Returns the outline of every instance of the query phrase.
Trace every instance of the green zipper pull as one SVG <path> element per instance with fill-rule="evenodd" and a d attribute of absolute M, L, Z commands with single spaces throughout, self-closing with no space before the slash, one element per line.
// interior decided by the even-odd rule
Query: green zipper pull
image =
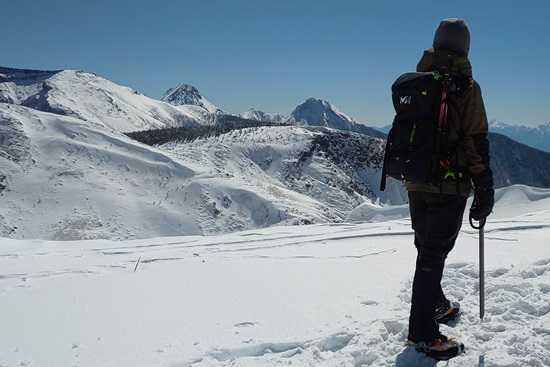
<path fill-rule="evenodd" d="M 410 138 L 410 143 L 412 143 L 413 142 L 416 130 L 416 128 L 417 124 L 415 123 L 412 130 Z"/>

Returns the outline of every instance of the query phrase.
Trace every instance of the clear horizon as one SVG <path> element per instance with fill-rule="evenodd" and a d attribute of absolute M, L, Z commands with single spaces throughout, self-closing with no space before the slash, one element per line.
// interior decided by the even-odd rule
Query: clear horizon
<path fill-rule="evenodd" d="M 229 113 L 238 114 L 254 108 L 270 113 L 289 115 L 295 107 L 310 97 L 326 100 L 362 124 L 381 127 L 391 123 L 394 113 L 391 103 L 390 86 L 399 74 L 415 69 L 424 49 L 431 46 L 435 29 L 441 19 L 452 17 L 465 18 L 473 36 L 470 54 L 475 79 L 481 84 L 488 117 L 507 123 L 534 127 L 550 121 L 550 106 L 545 101 L 550 80 L 547 64 L 550 54 L 543 29 L 547 28 L 548 2 L 468 1 L 450 4 L 443 2 L 412 2 L 282 0 L 275 2 L 247 0 L 197 0 L 148 2 L 143 0 L 76 2 L 67 0 L 37 1 L 4 0 L 2 4 L 6 34 L 0 66 L 25 69 L 72 69 L 88 71 L 157 99 L 167 90 L 182 82 L 195 86 L 205 98 Z"/>

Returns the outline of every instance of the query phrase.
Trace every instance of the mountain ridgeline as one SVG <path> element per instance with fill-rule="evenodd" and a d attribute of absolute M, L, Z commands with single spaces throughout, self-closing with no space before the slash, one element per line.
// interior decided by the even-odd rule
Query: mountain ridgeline
<path fill-rule="evenodd" d="M 232 115 L 218 108 L 190 85 L 180 84 L 170 89 L 158 100 L 90 73 L 71 70 L 47 71 L 0 68 L 0 201 L 0 237 L 66 240 L 103 238 L 115 240 L 180 235 L 216 234 L 277 225 L 290 225 L 347 221 L 353 213 L 375 210 L 373 203 L 398 205 L 408 202 L 402 182 L 389 179 L 386 191 L 378 191 L 386 135 L 359 123 L 328 102 L 312 98 L 299 105 L 288 117 L 252 109 L 240 115 Z M 491 154 L 497 187 L 519 184 L 550 188 L 550 154 L 531 148 L 499 135 L 491 135 Z"/>
<path fill-rule="evenodd" d="M 489 135 L 491 159 L 491 166 L 494 172 L 495 187 L 504 187 L 516 184 L 529 182 L 529 186 L 544 188 L 550 188 L 550 153 L 516 142 L 510 138 L 501 134 L 491 133 Z"/>
<path fill-rule="evenodd" d="M 547 122 L 536 127 L 531 127 L 515 125 L 511 125 L 495 120 L 491 120 L 489 123 L 489 131 L 492 132 L 504 135 L 516 141 L 545 152 L 550 153 L 550 122 Z"/>

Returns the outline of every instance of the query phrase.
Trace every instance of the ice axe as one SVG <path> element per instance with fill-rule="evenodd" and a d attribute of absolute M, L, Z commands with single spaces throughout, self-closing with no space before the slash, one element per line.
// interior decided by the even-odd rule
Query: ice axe
<path fill-rule="evenodd" d="M 486 218 L 480 219 L 478 226 L 474 225 L 474 219 L 470 216 L 469 220 L 472 228 L 479 230 L 479 278 L 480 300 L 480 317 L 482 321 L 484 316 L 485 310 L 485 286 L 484 251 L 484 227 L 486 223 Z"/>

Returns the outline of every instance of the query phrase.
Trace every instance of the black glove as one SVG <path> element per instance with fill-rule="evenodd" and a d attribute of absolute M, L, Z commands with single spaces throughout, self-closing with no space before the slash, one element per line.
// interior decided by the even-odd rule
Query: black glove
<path fill-rule="evenodd" d="M 474 199 L 472 205 L 470 209 L 470 217 L 477 221 L 479 221 L 487 217 L 492 211 L 494 204 L 494 191 L 491 187 L 485 188 L 481 188 L 479 187 L 475 189 Z"/>

